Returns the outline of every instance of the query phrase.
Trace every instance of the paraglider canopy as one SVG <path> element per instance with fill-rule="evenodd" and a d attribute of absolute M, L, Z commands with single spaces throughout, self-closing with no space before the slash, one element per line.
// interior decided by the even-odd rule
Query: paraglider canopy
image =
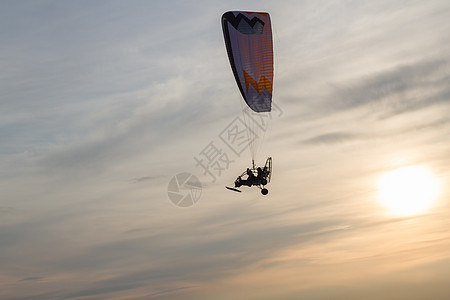
<path fill-rule="evenodd" d="M 271 108 L 273 84 L 273 48 L 271 24 L 269 13 L 260 12 L 230 11 L 223 14 L 222 19 L 222 27 L 229 60 L 236 81 L 239 89 L 247 105 L 255 112 L 270 112 Z"/>

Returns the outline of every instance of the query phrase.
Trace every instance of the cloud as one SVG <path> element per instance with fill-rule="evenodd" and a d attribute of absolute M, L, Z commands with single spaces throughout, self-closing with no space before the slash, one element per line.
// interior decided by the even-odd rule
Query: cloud
<path fill-rule="evenodd" d="M 133 181 L 136 182 L 143 182 L 155 179 L 161 177 L 159 176 L 143 176 L 145 177 L 134 178 Z"/>
<path fill-rule="evenodd" d="M 15 209 L 13 207 L 7 206 L 0 206 L 0 215 L 5 215 L 10 214 L 15 212 Z"/>
<path fill-rule="evenodd" d="M 21 279 L 20 281 L 38 281 L 43 279 L 43 277 L 35 276 L 31 276 L 33 277 L 29 277 Z"/>
<path fill-rule="evenodd" d="M 336 132 L 332 133 L 329 133 L 316 136 L 303 141 L 303 143 L 308 144 L 337 144 L 346 142 L 352 140 L 358 136 L 357 134 L 342 132 Z"/>
<path fill-rule="evenodd" d="M 63 296 L 66 298 L 75 298 L 93 296 L 97 296 L 105 294 L 109 294 L 117 292 L 128 291 L 136 288 L 140 286 L 140 284 L 133 283 L 135 284 L 121 284 L 111 285 L 103 287 L 98 287 L 79 291 L 71 294 L 65 295 Z"/>
<path fill-rule="evenodd" d="M 184 287 L 180 287 L 171 289 L 162 290 L 155 293 L 150 294 L 145 297 L 153 298 L 156 296 L 161 296 L 174 293 L 174 292 L 178 292 L 189 289 L 195 288 L 195 286 L 182 286 Z"/>
<path fill-rule="evenodd" d="M 57 298 L 61 295 L 57 292 L 43 293 L 39 293 L 37 292 L 35 293 L 31 293 L 27 296 L 7 296 L 3 299 L 8 300 L 26 300 L 31 298 L 34 299 L 39 300 L 43 300 L 55 298 Z"/>
<path fill-rule="evenodd" d="M 450 77 L 449 69 L 450 63 L 444 59 L 431 59 L 433 60 L 421 61 L 408 65 L 403 65 L 365 78 L 357 79 L 346 88 L 339 88 L 334 91 L 336 96 L 331 104 L 336 109 L 350 109 L 363 106 L 371 105 L 371 110 L 382 117 L 388 117 L 424 108 L 444 102 L 449 101 L 450 89 L 446 83 Z"/>

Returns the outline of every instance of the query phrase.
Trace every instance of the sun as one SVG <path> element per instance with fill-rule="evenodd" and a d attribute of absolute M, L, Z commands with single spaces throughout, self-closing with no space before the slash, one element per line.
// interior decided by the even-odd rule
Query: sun
<path fill-rule="evenodd" d="M 433 173 L 427 168 L 423 166 L 408 166 L 385 173 L 380 179 L 378 185 L 379 200 L 383 206 L 396 215 L 406 216 L 417 215 L 423 213 L 431 207 L 436 200 L 440 190 L 438 182 Z"/>

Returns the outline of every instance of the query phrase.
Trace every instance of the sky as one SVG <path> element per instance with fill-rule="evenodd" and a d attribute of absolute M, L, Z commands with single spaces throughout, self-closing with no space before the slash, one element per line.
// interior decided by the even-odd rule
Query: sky
<path fill-rule="evenodd" d="M 449 294 L 450 258 L 450 144 L 450 30 L 448 1 L 136 1 L 0 1 L 0 299 L 413 299 L 447 299 Z M 271 121 L 255 163 L 262 165 L 268 156 L 273 157 L 273 175 L 265 197 L 255 188 L 243 188 L 240 194 L 225 189 L 250 163 L 250 152 L 233 153 L 221 138 L 232 123 L 243 118 L 240 94 L 233 77 L 225 49 L 220 20 L 223 13 L 230 10 L 268 11 L 272 19 L 275 60 L 274 104 L 278 109 Z M 409 166 L 421 166 L 430 171 L 441 189 L 430 208 L 412 215 L 397 214 L 381 204 L 379 181 L 390 171 Z M 170 200 L 174 180 L 188 176 L 202 183 L 189 206 L 181 207 Z M 223 170 L 210 175 L 196 162 L 212 144 L 229 160 Z"/>

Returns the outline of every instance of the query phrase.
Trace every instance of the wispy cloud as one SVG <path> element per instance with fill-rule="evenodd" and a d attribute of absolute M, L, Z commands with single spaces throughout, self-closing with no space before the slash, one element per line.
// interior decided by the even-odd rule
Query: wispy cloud
<path fill-rule="evenodd" d="M 307 140 L 303 141 L 303 143 L 310 144 L 333 144 L 342 143 L 353 139 L 358 136 L 357 135 L 357 134 L 348 133 L 344 132 L 336 132 L 332 133 L 329 133 L 316 136 Z"/>
<path fill-rule="evenodd" d="M 41 280 L 44 278 L 37 276 L 31 276 L 33 277 L 29 277 L 19 280 L 22 281 L 36 281 Z"/>
<path fill-rule="evenodd" d="M 356 79 L 356 82 L 344 89 L 339 89 L 335 90 L 336 97 L 333 102 L 336 108 L 343 109 L 348 109 L 367 105 L 371 105 L 374 112 L 382 117 L 387 117 L 423 108 L 447 101 L 449 100 L 450 91 L 447 84 L 450 75 L 449 70 L 449 62 L 444 59 L 435 59 L 427 61 L 415 63 L 411 65 L 401 66 L 396 67 L 392 70 L 387 70 L 382 73 L 373 75 L 368 78 Z"/>

